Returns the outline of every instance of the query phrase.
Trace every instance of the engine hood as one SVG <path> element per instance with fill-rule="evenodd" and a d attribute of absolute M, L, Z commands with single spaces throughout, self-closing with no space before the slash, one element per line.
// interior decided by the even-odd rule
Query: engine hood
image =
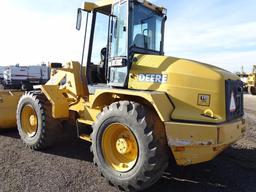
<path fill-rule="evenodd" d="M 176 120 L 197 121 L 210 122 L 215 123 L 224 122 L 226 119 L 226 115 L 225 82 L 227 80 L 239 80 L 239 77 L 223 69 L 207 64 L 195 61 L 172 57 L 149 55 L 135 55 L 136 58 L 130 71 L 128 87 L 131 89 L 142 90 L 160 91 L 167 93 L 174 106 L 174 111 L 170 114 L 172 119 Z"/>

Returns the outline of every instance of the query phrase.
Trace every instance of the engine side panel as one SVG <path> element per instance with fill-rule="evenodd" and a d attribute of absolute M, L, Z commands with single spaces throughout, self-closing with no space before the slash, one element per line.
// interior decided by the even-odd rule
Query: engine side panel
<path fill-rule="evenodd" d="M 236 80 L 239 78 L 238 77 L 229 72 L 213 66 L 193 61 L 171 57 L 147 55 L 135 55 L 136 58 L 131 69 L 129 79 L 129 88 L 132 89 L 158 91 L 166 92 L 173 102 L 175 108 L 171 116 L 175 120 L 181 120 L 201 122 L 207 122 L 218 123 L 226 121 L 226 109 L 225 86 L 225 79 Z"/>

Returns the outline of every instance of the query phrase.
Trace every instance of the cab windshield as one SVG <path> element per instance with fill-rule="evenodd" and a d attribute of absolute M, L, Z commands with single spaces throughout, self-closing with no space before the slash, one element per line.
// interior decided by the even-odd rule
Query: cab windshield
<path fill-rule="evenodd" d="M 132 15 L 132 27 L 131 31 L 132 33 L 132 37 L 130 37 L 130 47 L 135 49 L 140 50 L 143 52 L 142 50 L 146 50 L 154 52 L 162 52 L 162 42 L 163 36 L 162 31 L 162 26 L 164 23 L 164 16 L 159 14 L 156 12 L 146 7 L 141 4 L 136 4 L 135 2 L 134 7 L 134 11 Z"/>

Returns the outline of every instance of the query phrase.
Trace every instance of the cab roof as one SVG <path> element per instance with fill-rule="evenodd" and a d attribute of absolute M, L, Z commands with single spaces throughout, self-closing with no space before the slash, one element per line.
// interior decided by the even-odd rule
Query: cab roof
<path fill-rule="evenodd" d="M 89 11 L 87 12 L 95 11 L 108 15 L 112 14 L 111 13 L 111 9 L 113 4 L 120 2 L 122 1 L 120 0 L 98 0 L 100 1 L 92 2 L 85 2 L 83 5 L 84 10 Z M 164 7 L 160 7 L 149 2 L 150 1 L 142 0 L 134 0 L 141 3 L 145 5 L 144 6 L 149 8 L 155 11 L 163 12 L 161 11 L 166 10 Z"/>

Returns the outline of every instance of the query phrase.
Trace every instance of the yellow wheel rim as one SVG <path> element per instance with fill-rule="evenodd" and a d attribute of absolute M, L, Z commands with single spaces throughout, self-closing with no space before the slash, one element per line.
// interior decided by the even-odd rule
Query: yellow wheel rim
<path fill-rule="evenodd" d="M 37 131 L 38 120 L 37 115 L 34 109 L 31 105 L 27 105 L 25 106 L 24 106 L 21 113 L 21 117 L 22 129 L 24 132 L 28 137 L 34 137 Z"/>
<path fill-rule="evenodd" d="M 122 124 L 118 123 L 114 123 L 114 124 L 109 125 L 106 129 L 103 134 L 102 141 L 102 146 L 103 155 L 107 164 L 113 168 L 115 170 L 121 172 L 126 172 L 132 169 L 135 165 L 137 161 L 138 157 L 138 145 L 137 141 L 135 137 L 128 127 Z"/>

